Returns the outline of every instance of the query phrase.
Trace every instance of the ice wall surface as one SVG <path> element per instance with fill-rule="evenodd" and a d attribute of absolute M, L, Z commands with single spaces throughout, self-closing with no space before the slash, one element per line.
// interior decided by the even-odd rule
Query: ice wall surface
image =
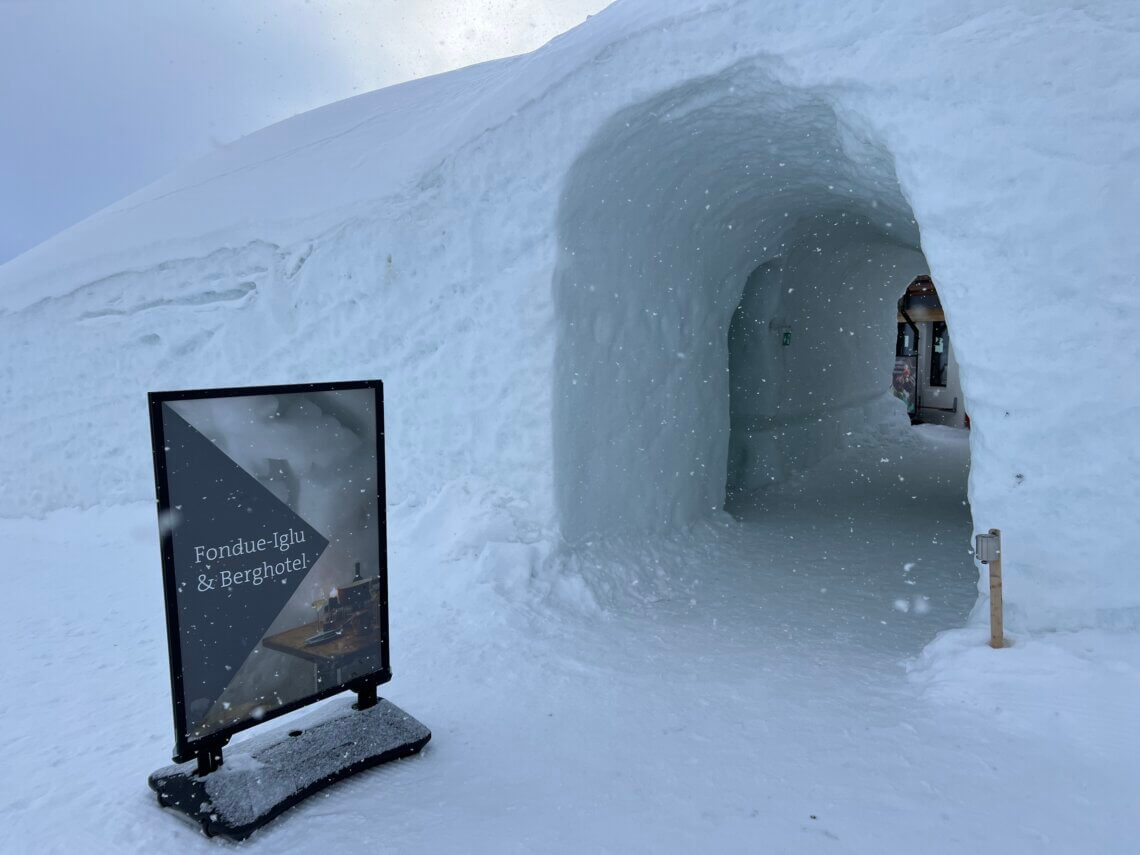
<path fill-rule="evenodd" d="M 1004 529 L 1010 622 L 1032 627 L 1135 622 L 1140 609 L 1137 431 L 1140 391 L 1130 374 L 1137 355 L 1137 126 L 1140 122 L 1140 14 L 1134 4 L 987 3 L 708 3 L 624 0 L 535 53 L 353 98 L 271 127 L 159 181 L 0 268 L 3 514 L 149 497 L 149 455 L 142 392 L 157 388 L 383 376 L 389 398 L 390 494 L 395 502 L 466 502 L 484 509 L 486 526 L 466 538 L 534 544 L 538 561 L 564 537 L 684 523 L 721 504 L 727 479 L 764 477 L 746 433 L 776 403 L 750 395 L 746 374 L 731 396 L 729 334 L 734 312 L 754 309 L 756 279 L 780 278 L 789 313 L 812 264 L 827 275 L 837 315 L 864 324 L 879 308 L 875 265 L 929 266 L 946 308 L 973 423 L 971 502 L 977 526 Z M 852 350 L 848 418 L 874 393 L 883 365 Z M 817 260 L 800 229 L 827 223 Z M 857 245 L 873 251 L 861 268 L 846 262 Z M 813 406 L 787 393 L 801 418 Z M 791 450 L 827 443 L 822 433 Z"/>

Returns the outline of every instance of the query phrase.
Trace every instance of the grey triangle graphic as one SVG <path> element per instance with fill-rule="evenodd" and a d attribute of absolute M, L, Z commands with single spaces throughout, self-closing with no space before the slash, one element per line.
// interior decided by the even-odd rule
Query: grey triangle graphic
<path fill-rule="evenodd" d="M 177 595 L 184 698 L 189 733 L 195 731 L 328 545 L 329 541 L 166 404 L 162 407 L 170 503 L 177 520 L 172 532 L 178 591 Z M 275 695 L 274 686 L 258 687 L 246 703 L 256 704 Z M 229 554 L 206 560 L 205 548 L 230 546 Z M 294 542 L 286 551 L 274 545 L 274 537 Z"/>

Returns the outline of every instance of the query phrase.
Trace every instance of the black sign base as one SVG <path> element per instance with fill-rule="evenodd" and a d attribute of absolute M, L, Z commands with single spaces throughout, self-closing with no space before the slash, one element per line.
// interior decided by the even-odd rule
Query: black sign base
<path fill-rule="evenodd" d="M 334 782 L 376 765 L 418 753 L 432 737 L 426 726 L 383 698 L 365 710 L 334 702 L 282 729 L 240 742 L 227 749 L 221 767 L 207 775 L 199 775 L 194 761 L 166 767 L 155 772 L 147 779 L 161 806 L 170 808 L 199 826 L 207 836 L 219 835 L 241 841 L 293 805 Z"/>

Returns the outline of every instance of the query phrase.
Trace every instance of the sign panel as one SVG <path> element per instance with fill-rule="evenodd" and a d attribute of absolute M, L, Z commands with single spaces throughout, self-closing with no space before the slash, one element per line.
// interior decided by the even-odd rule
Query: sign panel
<path fill-rule="evenodd" d="M 149 399 L 161 536 L 176 738 L 176 762 L 225 742 L 232 733 L 340 691 L 389 680 L 382 384 L 378 381 L 356 382 L 151 393 Z"/>

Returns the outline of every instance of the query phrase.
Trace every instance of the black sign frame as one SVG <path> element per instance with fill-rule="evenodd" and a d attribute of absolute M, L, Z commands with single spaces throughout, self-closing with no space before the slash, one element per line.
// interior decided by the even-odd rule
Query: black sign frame
<path fill-rule="evenodd" d="M 174 761 L 179 763 L 198 758 L 200 767 L 209 767 L 233 734 L 251 728 L 347 690 L 358 693 L 361 707 L 375 702 L 376 687 L 391 680 L 389 621 L 384 412 L 383 384 L 381 380 L 329 382 L 149 392 L 148 399 L 162 562 L 166 624 L 175 737 Z M 333 392 L 372 389 L 375 395 L 377 479 L 376 484 L 378 551 L 380 666 L 378 670 L 329 687 L 273 708 L 257 718 L 247 718 L 219 729 L 200 739 L 188 739 L 177 599 L 177 580 L 175 571 L 173 533 L 162 521 L 168 519 L 171 512 L 162 410 L 165 402 L 210 398 L 245 397 L 313 392 Z"/>

